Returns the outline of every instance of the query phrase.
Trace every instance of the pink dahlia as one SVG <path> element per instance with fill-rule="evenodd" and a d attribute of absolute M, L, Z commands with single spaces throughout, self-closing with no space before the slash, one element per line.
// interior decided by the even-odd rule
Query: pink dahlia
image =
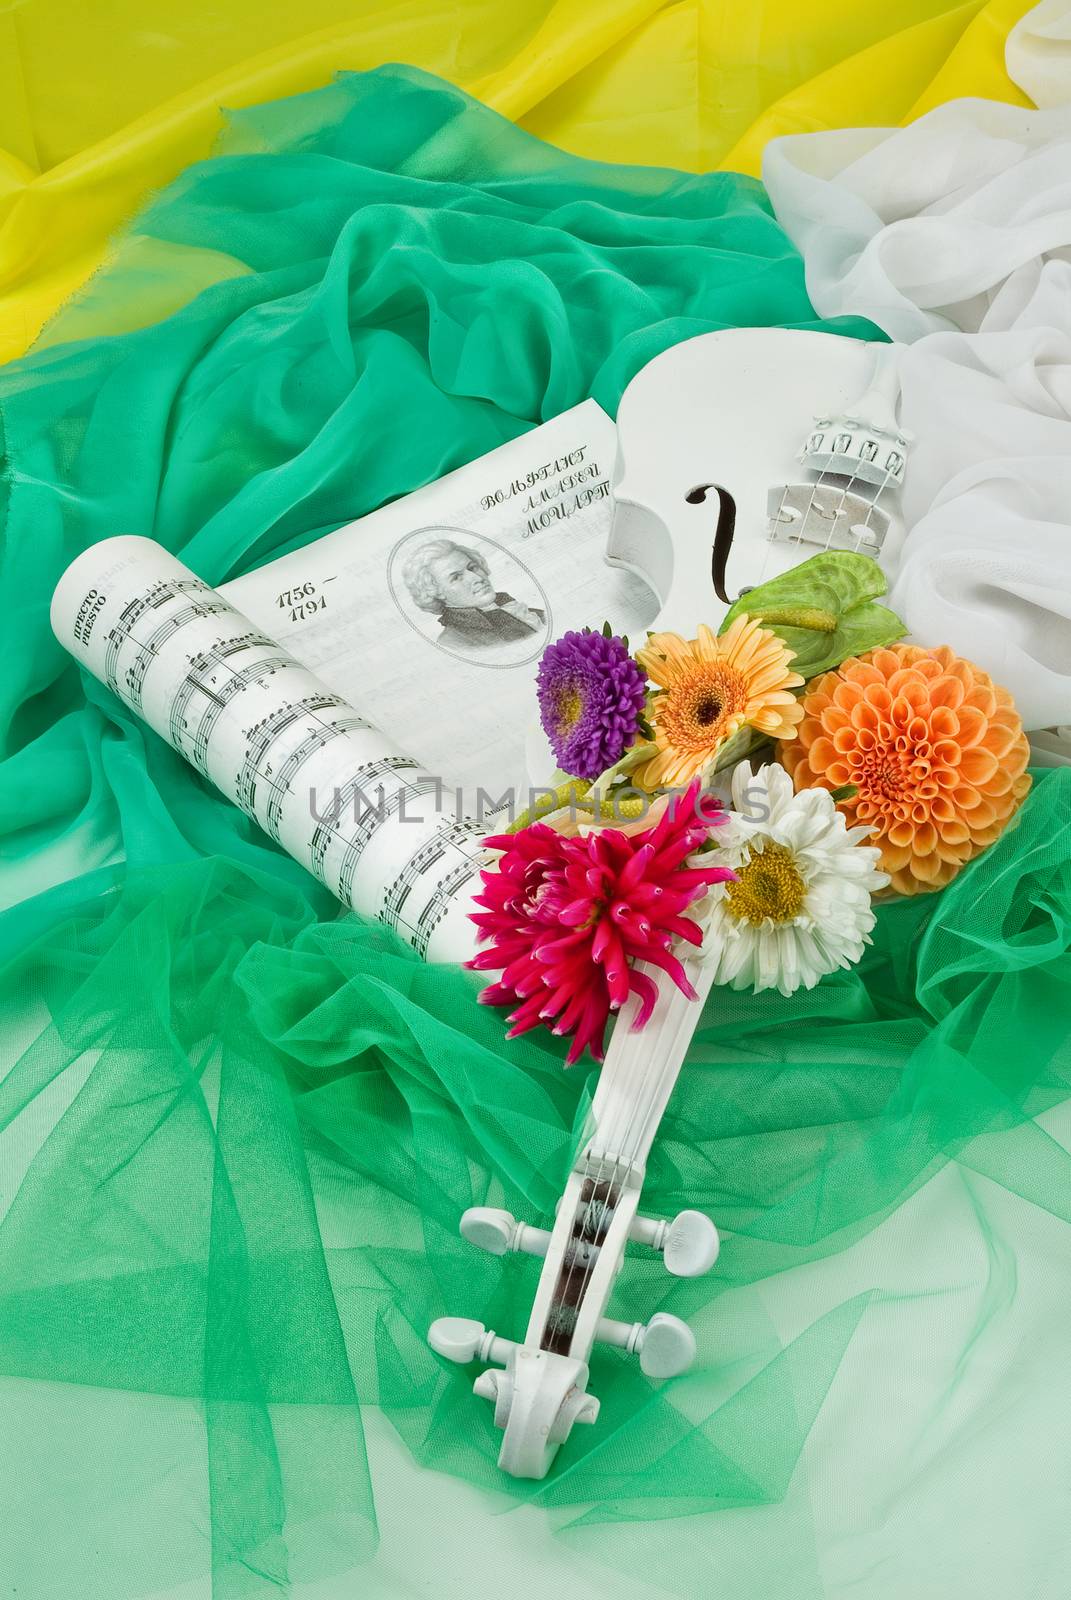
<path fill-rule="evenodd" d="M 713 885 L 735 877 L 727 868 L 689 866 L 688 859 L 726 817 L 712 809 L 696 783 L 648 829 L 628 836 L 611 827 L 579 837 L 569 837 L 540 822 L 511 835 L 494 836 L 485 842 L 504 853 L 495 868 L 483 872 L 483 893 L 475 898 L 486 910 L 471 915 L 491 944 L 468 964 L 476 970 L 500 969 L 501 977 L 480 994 L 481 1003 L 516 1007 L 510 1014 L 512 1038 L 542 1023 L 557 1035 L 573 1034 L 566 1062 L 575 1062 L 586 1048 L 601 1061 L 606 1020 L 634 993 L 640 1001 L 633 1027 L 640 1028 L 648 1021 L 658 992 L 655 983 L 633 965 L 640 960 L 662 969 L 690 999 L 697 997 L 672 947 L 676 938 L 697 946 L 703 937 L 699 925 L 683 912 Z"/>

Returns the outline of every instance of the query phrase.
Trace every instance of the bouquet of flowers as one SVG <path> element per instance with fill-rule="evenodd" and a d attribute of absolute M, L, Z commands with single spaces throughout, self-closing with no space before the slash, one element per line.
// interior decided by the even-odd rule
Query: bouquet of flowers
<path fill-rule="evenodd" d="M 1010 694 L 949 648 L 903 643 L 904 624 L 881 603 L 885 578 L 871 557 L 827 551 L 740 598 L 727 612 L 717 633 L 700 622 L 692 639 L 655 632 L 635 651 L 608 627 L 569 632 L 546 649 L 538 673 L 539 717 L 559 767 L 545 806 L 486 843 L 501 854 L 484 876 L 475 919 L 487 943 L 470 965 L 500 973 L 480 999 L 511 1009 L 512 1035 L 541 1024 L 572 1037 L 568 1062 L 587 1051 L 601 1060 L 606 1021 L 631 994 L 638 998 L 633 1026 L 644 1026 L 658 994 L 651 967 L 694 996 L 682 955 L 690 951 L 713 965 L 714 983 L 790 994 L 860 960 L 874 922 L 874 897 L 938 891 L 1007 827 L 1029 789 L 1027 739 Z"/>

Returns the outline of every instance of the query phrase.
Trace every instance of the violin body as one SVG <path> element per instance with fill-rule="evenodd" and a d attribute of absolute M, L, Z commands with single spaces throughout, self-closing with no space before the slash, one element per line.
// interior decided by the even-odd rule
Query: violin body
<path fill-rule="evenodd" d="M 864 550 L 890 569 L 903 539 L 898 503 L 908 442 L 896 424 L 896 348 L 810 332 L 758 329 L 703 335 L 664 352 L 639 373 L 621 397 L 614 516 L 606 561 L 634 570 L 652 586 L 661 604 L 654 627 L 692 636 L 701 620 L 716 628 L 733 599 L 824 549 Z M 648 1154 L 710 989 L 710 968 L 691 953 L 683 961 L 699 1002 L 663 981 L 653 1014 L 641 1033 L 630 1032 L 636 1001 L 628 1001 L 614 1027 L 584 1136 L 551 1229 L 527 1226 L 499 1209 L 475 1207 L 463 1216 L 460 1230 L 469 1241 L 497 1255 L 519 1250 L 545 1260 L 524 1339 L 516 1343 L 467 1318 L 441 1317 L 428 1332 L 433 1349 L 455 1361 L 491 1363 L 475 1380 L 474 1393 L 492 1401 L 503 1438 L 498 1465 L 516 1477 L 542 1478 L 575 1424 L 596 1422 L 599 1402 L 587 1389 L 593 1347 L 600 1341 L 636 1354 L 649 1377 L 663 1379 L 687 1370 L 695 1354 L 695 1338 L 680 1319 L 657 1312 L 646 1325 L 621 1323 L 605 1315 L 629 1239 L 661 1252 L 668 1272 L 690 1277 L 711 1269 L 720 1244 L 714 1222 L 692 1210 L 667 1223 L 641 1216 L 638 1209 Z M 553 762 L 544 741 L 531 740 L 529 777 L 543 783 Z"/>
<path fill-rule="evenodd" d="M 639 572 L 652 585 L 661 602 L 655 630 L 672 629 L 690 638 L 700 620 L 716 628 L 729 604 L 744 590 L 776 577 L 822 549 L 863 549 L 891 572 L 904 538 L 896 494 L 903 476 L 906 441 L 895 421 L 897 347 L 801 330 L 747 329 L 706 334 L 673 347 L 644 367 L 623 393 L 618 413 L 618 451 L 614 481 L 614 513 L 607 560 Z M 725 565 L 726 595 L 719 600 L 712 588 L 711 554 L 718 511 L 709 491 L 720 487 L 735 503 L 735 529 Z"/>

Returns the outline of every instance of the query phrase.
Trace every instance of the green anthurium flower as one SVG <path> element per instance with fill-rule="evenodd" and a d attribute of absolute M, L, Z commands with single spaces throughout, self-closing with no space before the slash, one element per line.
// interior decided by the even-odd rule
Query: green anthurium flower
<path fill-rule="evenodd" d="M 871 557 L 855 552 L 829 551 L 817 554 L 786 573 L 743 594 L 726 613 L 719 630 L 723 634 L 737 616 L 747 614 L 775 632 L 795 654 L 793 669 L 809 679 L 853 657 L 903 638 L 908 629 L 895 613 L 875 601 L 888 590 L 884 573 Z"/>

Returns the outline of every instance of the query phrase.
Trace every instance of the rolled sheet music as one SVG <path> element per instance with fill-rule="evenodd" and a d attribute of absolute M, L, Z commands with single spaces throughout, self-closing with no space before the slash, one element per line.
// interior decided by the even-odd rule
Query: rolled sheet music
<path fill-rule="evenodd" d="M 462 961 L 474 952 L 476 931 L 466 915 L 487 857 L 480 840 L 493 829 L 489 819 L 460 815 L 442 779 L 427 772 L 225 599 L 155 542 L 140 536 L 120 536 L 96 544 L 76 559 L 59 580 L 50 611 L 55 636 L 74 657 L 350 908 L 392 927 L 429 961 Z"/>

